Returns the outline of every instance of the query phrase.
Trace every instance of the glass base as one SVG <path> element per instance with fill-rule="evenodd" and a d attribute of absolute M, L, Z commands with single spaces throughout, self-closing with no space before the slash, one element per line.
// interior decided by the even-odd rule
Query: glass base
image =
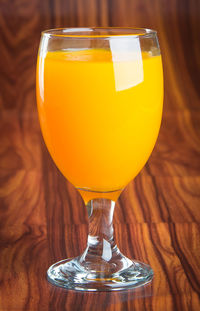
<path fill-rule="evenodd" d="M 88 270 L 80 264 L 80 257 L 76 257 L 78 258 L 63 260 L 58 262 L 54 264 L 48 269 L 47 274 L 48 281 L 54 285 L 55 285 L 69 289 L 84 291 L 116 291 L 128 289 L 133 289 L 139 287 L 148 283 L 152 280 L 153 276 L 153 271 L 149 265 L 142 263 L 138 261 L 130 261 L 131 265 L 127 268 L 123 269 L 111 274 L 106 274 L 105 272 Z"/>

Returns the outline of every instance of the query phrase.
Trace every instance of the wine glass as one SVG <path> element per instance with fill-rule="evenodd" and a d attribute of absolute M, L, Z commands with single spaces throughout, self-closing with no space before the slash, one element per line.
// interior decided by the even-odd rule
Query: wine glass
<path fill-rule="evenodd" d="M 112 220 L 116 200 L 124 188 L 140 171 L 148 159 L 156 142 L 161 122 L 163 101 L 163 82 L 162 63 L 156 31 L 145 29 L 121 28 L 68 28 L 47 30 L 42 33 L 38 56 L 37 71 L 37 102 L 40 124 L 45 143 L 56 165 L 67 179 L 76 187 L 83 197 L 88 211 L 89 221 L 89 232 L 86 250 L 79 256 L 73 259 L 65 259 L 52 265 L 47 272 L 48 280 L 53 284 L 70 289 L 92 291 L 108 291 L 134 288 L 150 282 L 153 276 L 153 271 L 149 265 L 127 258 L 119 250 L 114 241 Z"/>

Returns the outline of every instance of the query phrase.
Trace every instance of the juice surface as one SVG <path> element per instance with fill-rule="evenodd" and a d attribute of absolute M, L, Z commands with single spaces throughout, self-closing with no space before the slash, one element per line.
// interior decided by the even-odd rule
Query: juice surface
<path fill-rule="evenodd" d="M 123 56 L 114 61 L 110 51 L 90 49 L 91 50 L 49 52 L 44 56 L 38 56 L 37 81 L 37 98 L 40 123 L 44 139 L 49 151 L 57 166 L 64 175 L 74 186 L 99 191 L 111 191 L 124 188 L 129 181 L 135 177 L 147 161 L 156 141 L 160 125 L 162 112 L 163 92 L 162 64 L 160 56 L 151 57 L 146 52 L 142 54 L 140 61 Z"/>

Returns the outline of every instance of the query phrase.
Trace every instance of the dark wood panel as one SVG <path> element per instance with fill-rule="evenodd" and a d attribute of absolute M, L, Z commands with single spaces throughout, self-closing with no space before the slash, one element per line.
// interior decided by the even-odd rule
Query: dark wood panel
<path fill-rule="evenodd" d="M 0 310 L 50 310 L 149 310 L 198 310 L 200 306 L 199 296 L 200 290 L 200 249 L 199 245 L 200 233 L 200 102 L 200 40 L 200 2 L 195 0 L 133 0 L 43 0 L 0 0 L 0 45 L 1 49 L 0 66 L 0 267 Z M 163 57 L 165 80 L 165 100 L 163 121 L 157 145 L 148 163 L 137 178 L 127 186 L 117 203 L 114 221 L 117 241 L 122 251 L 127 255 L 149 263 L 155 271 L 155 278 L 150 286 L 136 290 L 117 293 L 78 293 L 53 287 L 46 280 L 46 269 L 52 263 L 65 257 L 76 256 L 85 248 L 87 236 L 87 216 L 83 201 L 72 185 L 67 182 L 52 162 L 42 140 L 36 111 L 35 92 L 35 68 L 41 30 L 56 27 L 75 27 L 78 26 L 129 26 L 154 28 L 158 31 Z"/>
<path fill-rule="evenodd" d="M 135 292 L 129 291 L 118 293 L 82 294 L 55 288 L 46 282 L 45 277 L 45 273 L 49 264 L 66 256 L 73 256 L 78 254 L 82 250 L 86 240 L 86 225 L 68 225 L 64 227 L 65 232 L 65 236 L 59 233 L 55 226 L 56 243 L 51 244 L 51 249 L 48 247 L 49 241 L 46 234 L 46 228 L 41 226 L 26 226 L 18 239 L 14 241 L 7 242 L 6 245 L 1 245 L 1 264 L 4 268 L 1 272 L 1 279 L 5 280 L 2 285 L 4 290 L 1 293 L 1 310 L 23 310 L 24 306 L 29 310 L 64 310 L 61 306 L 67 305 L 66 310 L 70 310 L 74 305 L 73 310 L 85 310 L 89 309 L 96 304 L 98 306 L 97 310 L 123 310 L 124 306 L 129 306 L 130 310 L 149 310 L 151 305 L 154 311 L 163 308 L 162 310 L 188 310 L 193 304 L 197 311 L 199 304 L 198 294 L 200 289 L 199 286 L 199 255 L 196 251 L 198 246 L 196 244 L 200 237 L 200 228 L 194 223 L 189 224 L 185 223 L 176 225 L 176 224 L 171 225 L 161 223 L 157 224 L 123 224 L 115 226 L 116 234 L 116 238 L 123 252 L 127 255 L 150 263 L 155 272 L 155 277 L 153 283 L 148 287 L 136 290 Z M 191 252 L 196 255 L 191 258 Z M 102 299 L 99 306 L 99 299 Z"/>

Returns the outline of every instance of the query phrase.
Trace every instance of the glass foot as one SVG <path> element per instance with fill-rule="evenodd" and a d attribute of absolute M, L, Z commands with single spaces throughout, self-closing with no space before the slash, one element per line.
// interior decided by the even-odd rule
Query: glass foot
<path fill-rule="evenodd" d="M 142 263 L 138 261 L 130 261 L 131 263 L 128 268 L 120 270 L 114 273 L 110 274 L 105 273 L 105 271 L 92 270 L 88 271 L 87 268 L 82 266 L 80 262 L 80 257 L 76 257 L 78 258 L 63 260 L 58 262 L 54 264 L 48 269 L 47 273 L 48 281 L 53 284 L 64 288 L 69 289 L 84 291 L 109 291 L 118 290 L 133 289 L 139 287 L 148 283 L 152 280 L 153 276 L 153 271 L 149 265 Z"/>

